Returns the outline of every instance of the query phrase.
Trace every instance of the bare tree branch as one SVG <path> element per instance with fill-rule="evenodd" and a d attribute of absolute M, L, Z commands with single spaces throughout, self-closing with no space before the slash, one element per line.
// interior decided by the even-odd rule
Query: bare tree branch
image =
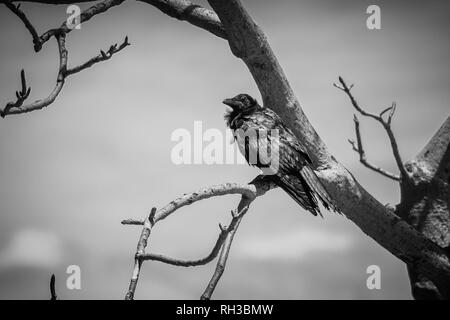
<path fill-rule="evenodd" d="M 421 151 L 416 158 L 415 161 L 426 165 L 426 170 L 428 174 L 434 176 L 439 175 L 443 181 L 449 181 L 450 171 L 450 118 L 449 116 L 440 128 Z"/>
<path fill-rule="evenodd" d="M 89 21 L 93 17 L 101 13 L 105 12 L 112 7 L 122 4 L 125 0 L 105 0 L 96 4 L 81 12 L 80 17 L 80 24 Z M 58 28 L 51 29 L 46 32 L 39 37 L 39 41 L 42 46 L 46 42 L 53 36 L 60 34 L 66 34 L 72 31 L 71 27 L 67 26 L 67 21 L 64 21 L 60 27 Z"/>
<path fill-rule="evenodd" d="M 224 227 L 219 223 L 220 233 L 217 240 L 210 253 L 205 257 L 200 259 L 194 260 L 185 260 L 177 259 L 159 254 L 147 253 L 139 255 L 138 254 L 138 258 L 145 261 L 149 260 L 156 261 L 177 266 L 188 267 L 204 265 L 210 262 L 216 258 L 226 240 L 226 239 L 230 232 L 236 229 L 238 224 L 242 217 L 241 216 L 246 213 L 244 212 L 236 214 L 232 211 L 233 218 L 228 227 Z"/>
<path fill-rule="evenodd" d="M 148 253 L 143 254 L 138 256 L 138 258 L 144 261 L 150 260 L 153 261 L 157 261 L 172 265 L 186 267 L 190 267 L 195 266 L 204 265 L 210 262 L 216 258 L 230 230 L 221 228 L 221 231 L 217 240 L 215 244 L 210 253 L 205 257 L 200 259 L 194 260 L 182 260 L 158 254 Z"/>
<path fill-rule="evenodd" d="M 225 269 L 225 268 L 232 242 L 243 216 L 248 210 L 250 205 L 253 200 L 243 197 L 238 207 L 239 213 L 237 215 L 233 215 L 233 219 L 234 225 L 230 224 L 227 231 L 228 231 L 217 263 L 215 271 L 205 290 L 200 299 L 203 300 L 210 300 L 213 293 Z"/>
<path fill-rule="evenodd" d="M 226 39 L 226 33 L 217 15 L 212 11 L 201 6 L 186 0 L 139 0 L 139 1 L 153 5 L 167 15 L 182 21 L 186 21 L 196 26 L 204 29 L 221 38 Z"/>
<path fill-rule="evenodd" d="M 14 102 L 9 102 L 2 111 L 0 109 L 0 116 L 3 117 L 13 114 L 20 114 L 44 108 L 54 102 L 54 101 L 61 91 L 68 76 L 81 71 L 91 66 L 96 63 L 110 59 L 112 55 L 120 51 L 124 48 L 129 45 L 128 38 L 127 36 L 124 42 L 117 48 L 117 44 L 113 45 L 106 53 L 102 51 L 100 55 L 93 58 L 81 65 L 67 70 L 68 52 L 65 45 L 65 41 L 66 35 L 63 33 L 55 36 L 57 40 L 59 53 L 59 67 L 55 86 L 52 92 L 45 99 L 39 100 L 27 105 L 23 105 L 24 101 L 30 95 L 31 88 L 26 88 L 25 72 L 22 69 L 21 73 L 22 89 L 20 92 L 16 92 L 17 100 Z"/>
<path fill-rule="evenodd" d="M 167 15 L 182 21 L 186 21 L 193 25 L 206 30 L 219 37 L 226 39 L 226 33 L 220 21 L 215 12 L 186 0 L 137 0 L 152 5 Z M 85 12 L 81 17 L 81 22 L 84 22 L 88 20 L 92 17 L 92 13 L 96 14 L 105 11 L 111 7 L 121 4 L 124 0 L 120 1 L 105 1 L 88 9 L 90 12 Z M 58 4 L 63 4 L 80 3 L 93 2 L 93 0 L 81 0 L 77 1 L 65 0 L 24 0 L 23 2 Z M 59 29 L 51 29 L 38 38 L 41 45 L 46 42 Z M 70 29 L 63 23 L 59 30 L 61 32 L 70 32 Z M 10 2 L 16 2 L 21 0 L 14 0 Z"/>
<path fill-rule="evenodd" d="M 25 15 L 19 8 L 20 5 L 14 5 L 10 1 L 1 1 L 22 20 L 27 28 L 33 36 L 33 41 L 36 52 L 40 50 L 43 44 L 52 37 L 56 38 L 58 44 L 59 56 L 59 67 L 57 77 L 56 84 L 52 92 L 44 99 L 39 100 L 27 105 L 22 105 L 30 94 L 31 88 L 26 88 L 25 72 L 21 71 L 22 90 L 16 93 L 17 101 L 7 103 L 4 109 L 0 111 L 0 116 L 4 118 L 6 115 L 15 114 L 20 114 L 41 109 L 53 103 L 63 88 L 65 80 L 68 76 L 74 74 L 92 66 L 96 63 L 110 59 L 113 55 L 129 45 L 127 36 L 124 41 L 118 48 L 116 44 L 111 46 L 106 53 L 101 50 L 99 55 L 76 67 L 69 69 L 67 68 L 68 58 L 68 52 L 65 45 L 66 36 L 71 30 L 65 21 L 60 28 L 52 29 L 48 31 L 39 37 L 35 29 Z M 88 21 L 94 16 L 103 12 L 114 6 L 120 5 L 125 0 L 106 0 L 92 6 L 81 13 L 80 20 L 82 22 Z"/>
<path fill-rule="evenodd" d="M 16 6 L 11 2 L 18 2 L 16 1 L 0 0 L 3 3 L 23 21 L 26 27 L 30 32 L 33 38 L 34 50 L 38 53 L 42 48 L 43 44 L 55 36 L 68 33 L 73 30 L 67 26 L 67 21 L 64 21 L 59 28 L 54 28 L 47 31 L 40 36 L 39 37 L 36 30 L 23 12 L 19 9 L 20 5 Z M 96 15 L 102 13 L 115 6 L 119 5 L 126 0 L 105 0 L 98 3 L 83 11 L 80 16 L 80 23 L 86 22 Z M 54 4 L 66 4 L 84 2 L 92 2 L 90 1 L 42 1 L 34 1 L 20 1 L 23 2 L 45 3 Z"/>
<path fill-rule="evenodd" d="M 266 177 L 258 176 L 253 181 L 246 185 L 242 185 L 234 183 L 230 183 L 209 187 L 192 193 L 186 194 L 172 201 L 167 205 L 158 211 L 154 208 L 150 216 L 144 220 L 144 226 L 138 243 L 134 266 L 129 288 L 125 298 L 127 300 L 133 300 L 142 264 L 146 260 L 155 260 L 179 266 L 192 266 L 205 264 L 213 260 L 217 255 L 220 248 L 222 249 L 217 268 L 209 285 L 206 291 L 206 297 L 210 297 L 221 276 L 226 261 L 233 236 L 243 216 L 247 211 L 251 203 L 255 198 L 264 194 L 269 190 L 277 186 L 268 180 Z M 233 214 L 233 218 L 228 228 L 221 227 L 221 233 L 217 241 L 210 254 L 206 258 L 193 261 L 184 261 L 159 255 L 151 254 L 146 254 L 145 250 L 151 229 L 156 223 L 164 219 L 173 213 L 178 209 L 198 201 L 218 196 L 228 195 L 231 194 L 241 194 L 241 200 L 236 211 L 238 214 Z M 121 222 L 128 221 L 132 221 L 129 219 Z"/>
<path fill-rule="evenodd" d="M 94 2 L 98 0 L 95 0 L 51 0 L 10 0 L 10 2 L 16 2 L 35 3 L 51 4 L 56 5 L 64 5 L 76 3 L 81 3 Z"/>
<path fill-rule="evenodd" d="M 150 235 L 152 226 L 154 225 L 150 222 L 152 221 L 157 208 L 153 207 L 149 216 L 145 220 L 143 228 L 137 245 L 137 249 L 135 257 L 135 262 L 133 271 L 128 291 L 125 297 L 125 300 L 133 300 L 137 284 L 139 279 L 140 271 L 143 261 L 137 256 L 144 254 L 148 239 Z"/>
<path fill-rule="evenodd" d="M 86 62 L 80 65 L 73 68 L 69 69 L 65 72 L 65 77 L 83 70 L 90 67 L 96 63 L 108 60 L 116 53 L 120 51 L 131 44 L 128 41 L 128 37 L 125 37 L 125 39 L 123 43 L 118 47 L 117 48 L 117 44 L 111 45 L 109 49 L 106 52 L 102 50 L 101 49 L 100 54 L 92 58 Z"/>
<path fill-rule="evenodd" d="M 199 299 L 204 300 L 210 300 L 211 297 L 224 271 L 228 257 L 231 245 L 235 231 L 227 234 L 224 245 L 222 247 L 218 262 L 217 263 L 215 271 L 204 292 Z"/>
<path fill-rule="evenodd" d="M 56 98 L 60 92 L 64 84 L 65 78 L 64 74 L 67 68 L 67 51 L 65 45 L 65 34 L 61 34 L 56 37 L 58 45 L 59 57 L 59 66 L 56 84 L 53 90 L 48 97 L 42 100 L 38 100 L 28 105 L 23 105 L 24 98 L 18 99 L 15 103 L 11 102 L 7 104 L 3 111 L 0 111 L 1 118 L 11 114 L 19 114 L 36 110 L 41 109 L 47 106 L 53 102 Z M 24 75 L 22 78 L 22 88 L 24 84 Z M 25 98 L 28 97 L 26 94 Z"/>
<path fill-rule="evenodd" d="M 368 167 L 384 175 L 385 176 L 395 180 L 404 180 L 408 179 L 408 175 L 404 166 L 395 137 L 392 130 L 391 125 L 392 118 L 395 112 L 396 106 L 395 102 L 389 107 L 385 109 L 378 115 L 368 112 L 362 109 L 354 97 L 351 92 L 353 85 L 352 84 L 349 88 L 341 76 L 339 77 L 339 81 L 341 85 L 333 84 L 336 88 L 341 90 L 347 94 L 353 106 L 358 112 L 364 116 L 369 117 L 379 122 L 383 127 L 386 131 L 389 138 L 396 163 L 398 168 L 400 172 L 400 178 L 383 170 L 369 165 Z M 357 130 L 357 137 L 358 139 L 359 123 L 357 125 L 357 120 L 355 120 L 355 127 Z M 389 112 L 388 118 L 386 121 L 382 116 L 387 112 Z M 367 166 L 362 160 L 360 161 Z M 360 160 L 361 158 L 361 152 L 360 154 Z M 356 115 L 354 119 L 356 119 Z"/>
<path fill-rule="evenodd" d="M 399 182 L 400 177 L 387 171 L 368 162 L 366 158 L 365 152 L 363 147 L 362 142 L 360 130 L 360 124 L 358 119 L 356 115 L 354 115 L 355 130 L 356 134 L 357 141 L 357 145 L 355 145 L 355 141 L 349 139 L 348 141 L 352 146 L 353 150 L 359 154 L 360 160 L 361 163 L 368 168 L 374 171 L 379 173 L 384 176 Z"/>
<path fill-rule="evenodd" d="M 12 4 L 12 2 L 7 0 L 1 0 L 0 2 L 5 4 L 9 9 L 21 19 L 25 26 L 31 34 L 34 46 L 34 49 L 36 52 L 40 50 L 42 44 L 41 43 L 38 34 L 36 30 L 32 24 L 26 16 L 20 9 L 20 4 L 16 5 Z"/>

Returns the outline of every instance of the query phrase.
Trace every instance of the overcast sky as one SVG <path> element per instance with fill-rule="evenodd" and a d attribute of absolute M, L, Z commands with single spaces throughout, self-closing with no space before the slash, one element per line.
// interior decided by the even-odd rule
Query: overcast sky
<path fill-rule="evenodd" d="M 170 156 L 175 143 L 170 138 L 175 129 L 185 128 L 192 133 L 195 121 L 202 121 L 204 130 L 214 128 L 225 131 L 223 99 L 245 91 L 260 100 L 256 86 L 244 64 L 232 55 L 225 41 L 191 25 L 171 19 L 149 5 L 129 1 L 96 17 L 68 35 L 69 67 L 81 63 L 128 35 L 131 45 L 108 61 L 70 77 L 56 101 L 44 110 L 0 119 L 0 298 L 48 299 L 48 277 L 56 273 L 58 295 L 63 299 L 122 299 L 127 290 L 140 227 L 120 225 L 123 218 L 146 216 L 152 206 L 161 207 L 183 193 L 225 182 L 248 182 L 258 173 L 254 168 L 244 165 L 174 165 Z M 355 83 L 354 93 L 366 110 L 377 112 L 397 101 L 397 111 L 393 125 L 404 160 L 414 157 L 448 116 L 450 55 L 448 39 L 450 5 L 448 1 L 418 1 L 282 0 L 276 1 L 242 0 L 249 12 L 263 29 L 308 117 L 332 152 L 379 201 L 396 205 L 399 197 L 397 184 L 362 167 L 346 139 L 354 137 L 353 110 L 344 94 L 332 86 L 340 74 L 350 83 Z M 328 299 L 411 299 L 406 266 L 343 217 L 327 212 L 322 220 L 304 211 L 282 190 L 272 190 L 254 203 L 242 223 L 234 242 L 226 270 L 213 297 L 219 299 Z M 19 73 L 23 67 L 32 90 L 29 101 L 42 98 L 52 90 L 58 63 L 56 41 L 50 40 L 38 54 L 34 53 L 30 35 L 18 18 L 1 5 L 0 12 L 0 101 L 2 107 L 12 99 L 20 84 Z M 218 222 L 229 223 L 229 212 L 239 202 L 236 195 L 201 202 L 181 210 L 156 227 L 150 238 L 149 251 L 181 258 L 197 258 L 208 254 L 218 235 Z M 216 265 L 188 269 L 148 262 L 143 266 L 136 299 L 194 299 L 199 298 Z M 387 138 L 380 125 L 364 118 L 360 125 L 369 160 L 389 170 L 397 173 Z M 24 3 L 21 7 L 40 32 L 60 25 L 66 18 L 66 6 L 36 5 Z M 82 290 L 68 290 L 65 285 L 68 265 L 80 265 Z M 377 264 L 381 269 L 381 290 L 367 290 L 366 267 Z M 381 7 L 381 30 L 368 30 L 366 9 L 372 3 Z"/>

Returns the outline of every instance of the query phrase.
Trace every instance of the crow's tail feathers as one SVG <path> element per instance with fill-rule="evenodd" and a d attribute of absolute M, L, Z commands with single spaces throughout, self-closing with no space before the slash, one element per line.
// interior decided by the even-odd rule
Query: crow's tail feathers
<path fill-rule="evenodd" d="M 315 216 L 319 215 L 322 217 L 318 203 L 319 200 L 327 210 L 332 210 L 340 212 L 334 204 L 331 198 L 312 169 L 305 165 L 301 170 L 299 175 L 298 173 L 279 176 L 272 176 L 276 184 L 282 188 L 286 192 L 302 207 L 313 214 Z"/>
<path fill-rule="evenodd" d="M 340 212 L 334 203 L 332 199 L 313 170 L 308 166 L 304 166 L 300 172 L 301 177 L 305 180 L 309 187 L 312 189 L 314 196 L 318 198 L 323 205 L 327 210 L 332 210 L 339 213 Z"/>
<path fill-rule="evenodd" d="M 316 198 L 314 197 L 311 189 L 303 178 L 297 175 L 285 175 L 281 176 L 272 176 L 276 184 L 280 187 L 287 193 L 302 207 L 306 210 L 310 212 L 315 216 L 319 215 L 322 216 Z"/>

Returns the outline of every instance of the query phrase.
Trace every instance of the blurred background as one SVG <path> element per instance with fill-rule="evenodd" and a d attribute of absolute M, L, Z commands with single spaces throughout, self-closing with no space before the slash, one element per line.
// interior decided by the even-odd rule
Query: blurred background
<path fill-rule="evenodd" d="M 260 99 L 256 86 L 244 64 L 232 55 L 226 42 L 198 28 L 168 17 L 150 5 L 129 1 L 96 17 L 68 35 L 69 67 L 80 64 L 128 36 L 132 45 L 109 60 L 70 77 L 56 101 L 44 110 L 0 119 L 0 299 L 49 299 L 49 275 L 56 273 L 58 297 L 62 299 L 122 299 L 128 287 L 140 226 L 121 226 L 121 219 L 146 217 L 152 206 L 161 207 L 181 194 L 224 182 L 249 182 L 258 171 L 246 165 L 175 165 L 171 160 L 172 132 L 181 127 L 193 132 L 194 121 L 202 120 L 204 129 L 215 128 L 225 131 L 223 99 L 244 91 Z M 448 38 L 450 2 L 441 0 L 417 1 L 282 0 L 278 1 L 242 0 L 245 7 L 263 29 L 308 117 L 331 151 L 379 201 L 395 205 L 400 197 L 397 184 L 363 167 L 346 140 L 354 137 L 353 110 L 344 94 L 332 86 L 340 74 L 349 83 L 355 83 L 354 94 L 368 111 L 377 112 L 397 101 L 397 111 L 393 125 L 404 161 L 414 157 L 448 116 L 450 55 Z M 405 265 L 363 233 L 352 222 L 336 214 L 326 212 L 322 220 L 304 211 L 282 190 L 273 190 L 253 203 L 235 238 L 226 270 L 213 297 L 217 299 L 412 299 Z M 21 21 L 4 6 L 0 6 L 0 107 L 15 99 L 14 93 L 20 86 L 19 69 L 24 68 L 32 90 L 29 102 L 45 97 L 53 87 L 58 64 L 56 43 L 51 39 L 38 54 L 34 53 L 31 38 Z M 177 212 L 155 228 L 147 250 L 185 259 L 207 256 L 219 233 L 218 222 L 227 223 L 239 197 L 228 196 L 196 203 Z M 136 294 L 136 299 L 198 299 L 214 271 L 215 264 L 193 268 L 175 267 L 148 261 L 143 267 Z M 386 134 L 376 122 L 362 118 L 361 127 L 366 152 L 372 162 L 390 171 L 397 172 Z M 25 4 L 21 6 L 40 33 L 60 25 L 67 17 L 66 6 Z M 370 264 L 381 267 L 381 290 L 370 290 L 366 288 L 367 268 Z M 381 30 L 368 30 L 366 9 L 372 3 L 381 7 Z M 68 290 L 66 269 L 70 264 L 81 267 L 81 290 Z"/>

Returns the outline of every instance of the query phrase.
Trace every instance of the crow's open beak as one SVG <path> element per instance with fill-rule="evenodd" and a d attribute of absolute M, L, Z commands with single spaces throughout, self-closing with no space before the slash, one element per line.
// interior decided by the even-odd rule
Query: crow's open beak
<path fill-rule="evenodd" d="M 240 103 L 235 101 L 236 100 L 230 99 L 227 99 L 223 100 L 223 103 L 229 106 L 233 109 L 240 107 Z"/>

